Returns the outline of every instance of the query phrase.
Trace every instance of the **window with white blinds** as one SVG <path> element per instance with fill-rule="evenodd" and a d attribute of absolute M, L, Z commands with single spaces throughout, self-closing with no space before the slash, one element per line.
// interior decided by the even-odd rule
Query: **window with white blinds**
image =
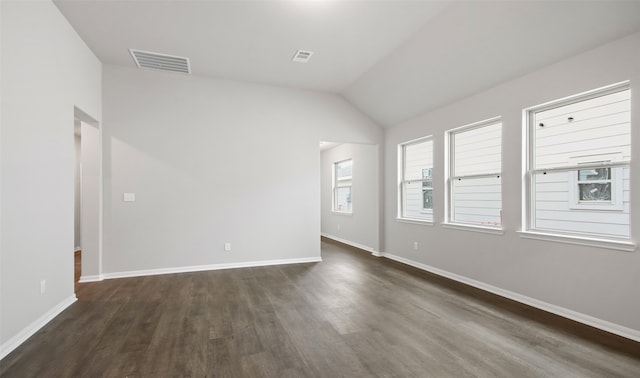
<path fill-rule="evenodd" d="M 346 160 L 334 163 L 334 173 L 333 204 L 333 211 L 344 213 L 352 213 L 352 172 L 353 168 L 352 159 Z"/>
<path fill-rule="evenodd" d="M 431 222 L 433 219 L 433 197 L 432 193 L 433 185 L 432 181 L 433 161 L 433 140 L 429 137 L 399 145 L 400 175 L 399 201 L 400 205 L 399 218 Z"/>
<path fill-rule="evenodd" d="M 631 133 L 630 112 L 630 93 L 628 82 L 527 110 L 528 163 L 525 188 L 528 192 L 527 229 L 576 236 L 622 239 L 630 239 L 630 179 Z"/>
<path fill-rule="evenodd" d="M 501 169 L 502 165 L 501 156 L 502 124 L 500 120 L 495 118 L 490 120 L 484 121 L 449 131 L 447 135 L 449 152 L 448 157 L 447 181 L 448 191 L 448 210 L 447 219 L 448 223 L 463 224 L 501 229 L 502 224 L 501 216 L 502 210 Z"/>

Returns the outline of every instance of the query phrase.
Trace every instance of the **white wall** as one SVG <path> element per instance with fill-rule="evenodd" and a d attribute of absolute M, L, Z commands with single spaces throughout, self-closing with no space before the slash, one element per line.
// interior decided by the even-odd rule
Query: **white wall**
<path fill-rule="evenodd" d="M 98 120 L 101 116 L 101 64 L 78 36 L 55 6 L 49 1 L 27 2 L 1 1 L 2 80 L 1 181 L 2 194 L 0 334 L 0 356 L 3 356 L 51 316 L 74 300 L 74 177 L 74 105 Z M 40 280 L 46 280 L 46 293 L 40 294 Z"/>
<path fill-rule="evenodd" d="M 103 124 L 105 231 L 103 269 L 106 277 L 141 271 L 219 264 L 235 264 L 274 260 L 316 259 L 320 257 L 320 167 L 319 140 L 332 140 L 376 144 L 381 142 L 382 130 L 355 110 L 339 96 L 200 77 L 109 66 L 104 67 L 104 120 Z M 136 202 L 122 202 L 124 192 L 136 193 Z M 224 252 L 224 242 L 231 242 L 232 251 Z"/>
<path fill-rule="evenodd" d="M 342 144 L 321 152 L 321 229 L 323 235 L 347 242 L 373 252 L 380 252 L 380 201 L 379 186 L 380 182 L 379 145 Z M 351 158 L 353 162 L 352 181 L 352 207 L 354 211 L 350 214 L 332 212 L 333 163 Z"/>
<path fill-rule="evenodd" d="M 640 33 L 625 38 L 584 53 L 426 114 L 387 130 L 385 151 L 385 252 L 470 279 L 610 323 L 640 338 L 640 303 L 637 299 L 640 286 L 640 251 L 629 252 L 521 238 L 516 232 L 521 229 L 521 163 L 522 109 L 549 101 L 621 81 L 631 79 L 632 92 L 640 92 Z M 446 130 L 501 115 L 503 123 L 503 185 L 502 189 L 504 236 L 443 228 L 440 223 L 444 216 L 444 134 Z M 401 223 L 393 219 L 396 212 L 397 144 L 429 134 L 434 134 L 434 218 L 437 223 L 432 227 Z M 632 189 L 632 235 L 637 243 L 640 235 L 640 199 L 633 196 L 640 192 Z M 632 96 L 632 124 L 640 125 L 640 96 Z M 632 162 L 640 161 L 640 133 L 632 133 Z M 631 175 L 631 188 L 640 188 L 640 175 Z M 420 250 L 413 251 L 413 241 L 419 241 Z"/>

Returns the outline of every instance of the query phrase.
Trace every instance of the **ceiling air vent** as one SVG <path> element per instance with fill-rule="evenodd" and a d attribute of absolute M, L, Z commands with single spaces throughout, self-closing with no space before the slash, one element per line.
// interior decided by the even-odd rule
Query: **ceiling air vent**
<path fill-rule="evenodd" d="M 310 51 L 298 50 L 295 54 L 292 59 L 292 61 L 296 62 L 307 63 L 313 53 L 313 52 Z"/>
<path fill-rule="evenodd" d="M 137 66 L 140 68 L 152 69 L 165 71 L 185 73 L 190 74 L 191 70 L 189 58 L 156 53 L 131 49 L 130 52 Z"/>

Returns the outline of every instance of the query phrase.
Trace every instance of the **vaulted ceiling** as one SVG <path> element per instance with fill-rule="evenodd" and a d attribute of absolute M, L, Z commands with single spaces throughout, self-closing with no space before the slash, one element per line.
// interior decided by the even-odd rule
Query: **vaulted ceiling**
<path fill-rule="evenodd" d="M 332 0 L 262 1 L 185 1 L 149 0 L 143 1 L 53 0 L 78 33 L 103 63 L 135 67 L 129 48 L 190 57 L 193 74 L 205 76 L 338 93 L 382 126 L 392 126 L 410 118 L 562 59 L 640 30 L 640 1 L 379 1 Z M 298 48 L 315 52 L 308 63 L 292 63 L 291 59 Z"/>

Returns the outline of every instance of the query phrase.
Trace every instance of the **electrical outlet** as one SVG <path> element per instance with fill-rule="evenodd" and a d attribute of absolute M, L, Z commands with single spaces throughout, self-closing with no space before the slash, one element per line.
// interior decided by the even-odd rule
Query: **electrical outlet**
<path fill-rule="evenodd" d="M 416 240 L 413 244 L 413 248 L 414 250 L 418 250 L 419 246 L 417 241 Z"/>
<path fill-rule="evenodd" d="M 337 230 L 340 231 L 341 229 L 341 225 L 338 224 L 337 226 Z"/>
<path fill-rule="evenodd" d="M 224 245 L 224 250 L 227 251 L 231 251 L 231 243 L 227 242 Z"/>
<path fill-rule="evenodd" d="M 40 291 L 41 295 L 46 293 L 46 280 L 42 279 L 40 282 Z"/>

